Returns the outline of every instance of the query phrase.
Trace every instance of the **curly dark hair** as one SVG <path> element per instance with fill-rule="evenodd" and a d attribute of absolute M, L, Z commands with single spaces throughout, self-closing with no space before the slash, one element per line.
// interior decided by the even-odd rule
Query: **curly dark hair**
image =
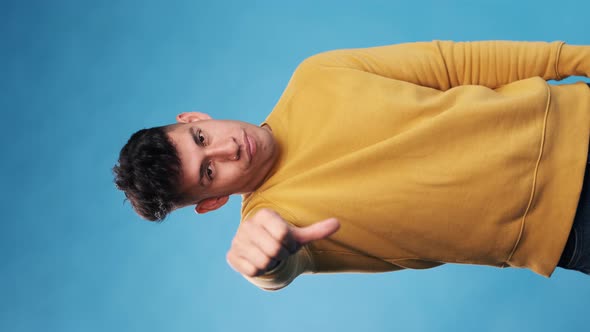
<path fill-rule="evenodd" d="M 167 214 L 173 210 L 177 204 L 181 203 L 183 198 L 180 192 L 181 164 L 176 149 L 168 137 L 167 132 L 169 128 L 165 126 L 139 130 L 133 134 L 120 152 L 118 164 L 113 167 L 114 181 L 118 189 L 122 190 L 136 212 L 145 219 L 152 221 L 163 221 Z"/>

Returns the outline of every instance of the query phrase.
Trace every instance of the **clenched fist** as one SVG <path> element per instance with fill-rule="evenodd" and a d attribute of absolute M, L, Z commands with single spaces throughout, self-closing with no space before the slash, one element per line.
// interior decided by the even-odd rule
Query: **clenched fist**
<path fill-rule="evenodd" d="M 299 248 L 309 242 L 326 238 L 336 232 L 340 226 L 338 220 L 334 218 L 327 219 L 302 228 L 290 225 L 275 212 L 268 209 L 261 209 L 250 218 L 241 223 L 233 240 L 232 245 L 226 256 L 228 263 L 233 269 L 247 277 L 252 277 L 261 275 L 275 267 L 279 262 L 296 253 Z"/>

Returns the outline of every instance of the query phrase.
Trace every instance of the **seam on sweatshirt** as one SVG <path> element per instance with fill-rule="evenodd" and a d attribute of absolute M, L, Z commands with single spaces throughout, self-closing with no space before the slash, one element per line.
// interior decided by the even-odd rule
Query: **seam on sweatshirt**
<path fill-rule="evenodd" d="M 308 254 L 311 261 L 313 255 L 329 255 L 352 256 L 357 257 L 372 258 L 386 263 L 392 265 L 396 266 L 402 269 L 406 269 L 409 268 L 396 263 L 398 260 L 402 261 L 407 259 L 400 259 L 383 257 L 354 252 L 335 250 L 313 250 L 309 249 Z M 315 269 L 310 273 L 322 273 L 317 271 L 317 269 Z M 411 258 L 414 260 L 420 260 L 422 259 L 416 258 Z M 371 273 L 375 271 L 363 271 Z M 363 272 L 362 270 L 357 272 Z M 386 270 L 382 272 L 387 272 Z M 397 270 L 393 270 L 392 272 Z"/>
<path fill-rule="evenodd" d="M 559 62 L 561 54 L 561 51 L 565 43 L 566 42 L 560 42 L 560 43 L 557 48 L 555 64 L 555 68 L 554 68 L 556 75 L 557 79 L 561 81 L 562 77 L 559 72 L 558 67 L 559 69 Z"/>
<path fill-rule="evenodd" d="M 273 201 L 264 196 L 262 193 L 258 193 L 257 195 L 259 199 L 265 202 L 269 205 L 270 205 L 272 209 L 284 218 L 287 217 L 290 224 L 291 223 L 296 220 L 298 220 L 292 212 L 287 209 L 281 207 Z"/>
<path fill-rule="evenodd" d="M 440 57 L 444 65 L 445 71 L 446 71 L 446 75 L 448 87 L 447 89 L 452 88 L 453 86 L 451 79 L 450 72 L 447 63 L 446 59 L 441 48 L 441 41 L 439 40 L 435 40 L 434 43 L 438 51 Z M 460 83 L 457 85 L 461 85 Z M 454 53 L 454 48 L 453 51 Z"/>
<path fill-rule="evenodd" d="M 400 257 L 392 257 L 374 256 L 370 256 L 366 254 L 359 253 L 341 250 L 321 249 L 317 250 L 313 250 L 314 253 L 319 254 L 336 254 L 352 256 L 357 256 L 373 258 L 382 260 L 393 261 L 391 262 L 406 260 L 424 260 L 423 258 L 415 256 L 404 257 L 398 258 Z M 431 259 L 426 261 L 432 261 Z"/>
<path fill-rule="evenodd" d="M 440 265 L 447 264 L 460 264 L 479 265 L 483 265 L 476 260 L 468 260 L 446 259 L 424 259 L 423 257 L 413 256 L 401 257 L 401 258 L 374 256 L 369 256 L 358 253 L 336 250 L 313 250 L 313 253 L 321 255 L 324 254 L 330 254 L 348 256 L 357 256 L 374 258 L 380 260 L 384 261 L 390 264 L 396 265 L 404 268 L 411 269 L 415 268 L 410 268 L 399 263 L 409 260 L 422 261 L 432 263 Z M 496 263 L 490 263 L 482 264 L 488 266 L 501 267 L 502 263 L 498 262 Z"/>
<path fill-rule="evenodd" d="M 533 174 L 533 181 L 529 201 L 523 216 L 522 218 L 520 230 L 515 244 L 503 267 L 506 267 L 508 262 L 510 261 L 514 254 L 517 249 L 523 235 L 526 221 L 526 218 L 534 200 L 537 182 L 537 178 L 540 164 L 543 154 L 546 136 L 547 126 L 547 121 L 550 107 L 551 97 L 551 92 L 548 85 L 546 86 L 547 92 L 547 100 L 544 118 L 543 121 L 540 149 L 538 157 Z"/>
<path fill-rule="evenodd" d="M 335 254 L 349 256 L 354 256 L 367 257 L 385 261 L 389 263 L 394 263 L 400 261 L 413 260 L 431 262 L 441 264 L 452 262 L 450 263 L 459 263 L 476 264 L 471 261 L 461 261 L 453 260 L 455 261 L 447 260 L 441 260 L 425 259 L 422 257 L 415 256 L 397 257 L 390 257 L 370 255 L 360 253 L 338 250 L 329 250 L 321 249 L 319 250 L 313 250 L 313 253 L 318 254 Z"/>
<path fill-rule="evenodd" d="M 261 194 L 255 191 L 250 197 L 249 195 L 247 204 L 253 204 L 252 202 L 259 198 L 260 202 L 254 206 L 250 207 L 250 211 L 246 214 L 241 216 L 241 221 L 243 222 L 250 218 L 254 213 L 259 211 L 263 209 L 273 209 L 276 213 L 282 214 L 277 211 L 283 212 L 282 209 L 277 208 L 277 205 L 267 199 Z M 293 217 L 286 210 L 286 214 L 290 217 Z"/>

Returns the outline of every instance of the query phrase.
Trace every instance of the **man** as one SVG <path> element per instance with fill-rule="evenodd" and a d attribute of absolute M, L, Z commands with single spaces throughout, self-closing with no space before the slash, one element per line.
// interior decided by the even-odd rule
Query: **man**
<path fill-rule="evenodd" d="M 361 49 L 332 51 L 310 57 L 298 67 L 274 110 L 260 127 L 236 121 L 217 121 L 202 113 L 179 114 L 176 125 L 142 130 L 133 135 L 121 152 L 119 163 L 114 169 L 117 183 L 138 213 L 148 220 L 162 220 L 169 211 L 194 204 L 196 213 L 205 213 L 224 206 L 230 194 L 243 194 L 242 220 L 226 258 L 231 266 L 256 285 L 269 291 L 283 288 L 301 273 L 330 272 L 385 272 L 407 268 L 424 269 L 451 262 L 528 268 L 547 277 L 559 266 L 589 272 L 575 263 L 581 261 L 574 231 L 568 242 L 581 192 L 587 158 L 590 129 L 590 89 L 583 83 L 556 86 L 547 84 L 546 80 L 590 75 L 590 47 L 567 45 L 563 43 L 495 42 L 458 43 L 437 41 Z"/>

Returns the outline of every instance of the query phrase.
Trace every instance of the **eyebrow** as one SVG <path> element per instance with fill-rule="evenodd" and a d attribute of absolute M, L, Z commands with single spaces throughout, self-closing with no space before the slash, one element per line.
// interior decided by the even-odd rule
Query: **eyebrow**
<path fill-rule="evenodd" d="M 189 128 L 189 132 L 192 137 L 195 144 L 200 148 L 201 148 L 201 146 L 197 132 L 196 132 L 194 127 L 190 127 L 192 128 Z M 201 160 L 201 164 L 199 166 L 199 177 L 198 181 L 200 186 L 204 187 L 203 179 L 204 175 L 204 165 Z"/>

